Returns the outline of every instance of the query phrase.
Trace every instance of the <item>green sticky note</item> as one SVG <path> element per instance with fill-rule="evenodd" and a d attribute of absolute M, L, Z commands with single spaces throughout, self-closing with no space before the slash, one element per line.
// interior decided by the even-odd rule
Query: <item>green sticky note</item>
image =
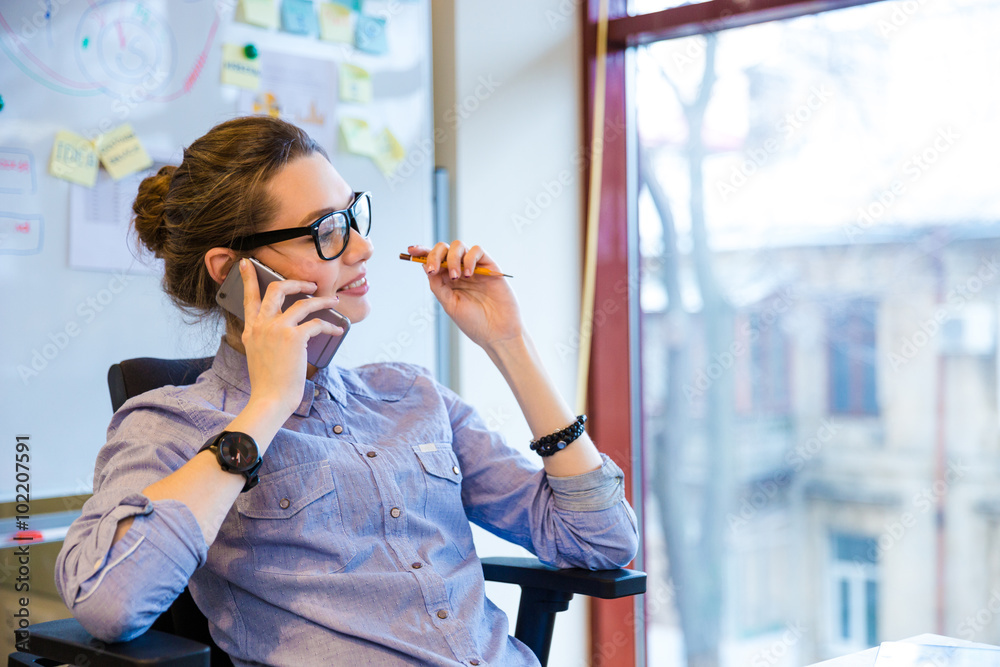
<path fill-rule="evenodd" d="M 355 118 L 343 118 L 340 123 L 340 131 L 343 149 L 351 153 L 367 157 L 373 157 L 376 153 L 375 145 L 367 121 Z"/>
<path fill-rule="evenodd" d="M 340 65 L 339 74 L 339 93 L 341 101 L 361 103 L 365 104 L 371 102 L 373 95 L 372 81 L 368 72 L 361 67 L 345 63 Z"/>
<path fill-rule="evenodd" d="M 309 35 L 315 35 L 318 31 L 318 23 L 315 9 L 312 0 L 283 0 L 281 7 L 282 23 L 283 30 L 292 34 Z"/>
<path fill-rule="evenodd" d="M 320 35 L 322 40 L 352 44 L 354 43 L 354 35 L 352 27 L 352 15 L 349 9 L 339 4 L 323 3 L 319 8 Z"/>
<path fill-rule="evenodd" d="M 355 33 L 355 44 L 358 49 L 365 52 L 377 55 L 385 54 L 388 50 L 386 34 L 386 20 L 381 18 L 367 15 L 359 15 Z"/>
<path fill-rule="evenodd" d="M 276 28 L 278 24 L 278 18 L 277 5 L 275 0 L 240 0 L 235 17 L 237 21 L 268 28 Z"/>
<path fill-rule="evenodd" d="M 374 141 L 374 151 L 373 160 L 386 178 L 390 178 L 395 172 L 406 156 L 405 150 L 397 139 L 387 127 Z"/>
<path fill-rule="evenodd" d="M 221 71 L 221 83 L 233 85 L 250 90 L 255 90 L 259 88 L 262 74 L 261 67 L 261 58 L 257 57 L 252 59 L 247 57 L 245 47 L 237 44 L 224 44 Z"/>

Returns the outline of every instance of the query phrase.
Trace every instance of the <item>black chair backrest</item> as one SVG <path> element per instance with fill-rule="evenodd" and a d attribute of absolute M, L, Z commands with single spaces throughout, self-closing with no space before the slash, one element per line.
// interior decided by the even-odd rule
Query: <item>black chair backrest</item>
<path fill-rule="evenodd" d="M 144 357 L 122 361 L 109 367 L 108 380 L 113 410 L 116 412 L 126 400 L 150 390 L 167 385 L 179 386 L 193 383 L 199 375 L 210 367 L 214 357 L 186 359 L 164 359 Z"/>
<path fill-rule="evenodd" d="M 113 411 L 117 411 L 127 399 L 166 385 L 180 386 L 193 383 L 201 373 L 211 366 L 214 357 L 173 360 L 146 357 L 127 360 L 111 366 L 108 373 L 108 381 Z M 233 667 L 229 656 L 216 646 L 209 633 L 208 621 L 193 601 L 189 591 L 186 589 L 154 623 L 152 629 L 176 635 L 208 645 L 211 650 L 211 667 Z"/>

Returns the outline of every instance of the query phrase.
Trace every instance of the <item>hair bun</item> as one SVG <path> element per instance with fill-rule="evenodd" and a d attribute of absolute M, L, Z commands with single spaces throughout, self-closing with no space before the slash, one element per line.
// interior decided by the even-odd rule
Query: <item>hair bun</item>
<path fill-rule="evenodd" d="M 166 198 L 169 191 L 173 175 L 178 167 L 172 165 L 162 166 L 155 175 L 145 178 L 139 186 L 137 195 L 133 205 L 133 224 L 142 244 L 159 257 L 168 237 L 167 221 L 165 216 Z"/>

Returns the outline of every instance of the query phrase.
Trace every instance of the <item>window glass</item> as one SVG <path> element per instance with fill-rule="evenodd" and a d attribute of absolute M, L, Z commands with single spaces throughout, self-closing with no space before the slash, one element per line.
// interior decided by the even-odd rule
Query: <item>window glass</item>
<path fill-rule="evenodd" d="M 638 177 L 643 435 L 646 461 L 646 552 L 650 578 L 648 654 L 664 664 L 793 666 L 814 663 L 880 642 L 930 632 L 1000 644 L 1000 615 L 989 611 L 991 591 L 1000 591 L 1000 431 L 997 336 L 1000 295 L 1000 48 L 1000 2 L 965 0 L 935 2 L 885 2 L 638 47 L 634 55 Z"/>

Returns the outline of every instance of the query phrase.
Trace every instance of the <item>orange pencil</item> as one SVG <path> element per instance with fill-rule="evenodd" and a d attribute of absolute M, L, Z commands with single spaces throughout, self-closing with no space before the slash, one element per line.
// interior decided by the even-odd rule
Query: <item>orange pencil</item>
<path fill-rule="evenodd" d="M 488 276 L 501 276 L 511 278 L 514 276 L 493 271 L 483 267 L 476 267 L 473 273 L 476 274 Z M 416 257 L 404 253 L 400 253 L 399 258 L 405 261 L 411 261 L 426 264 L 426 257 Z M 444 269 L 448 268 L 447 261 L 441 263 L 440 268 Z"/>

